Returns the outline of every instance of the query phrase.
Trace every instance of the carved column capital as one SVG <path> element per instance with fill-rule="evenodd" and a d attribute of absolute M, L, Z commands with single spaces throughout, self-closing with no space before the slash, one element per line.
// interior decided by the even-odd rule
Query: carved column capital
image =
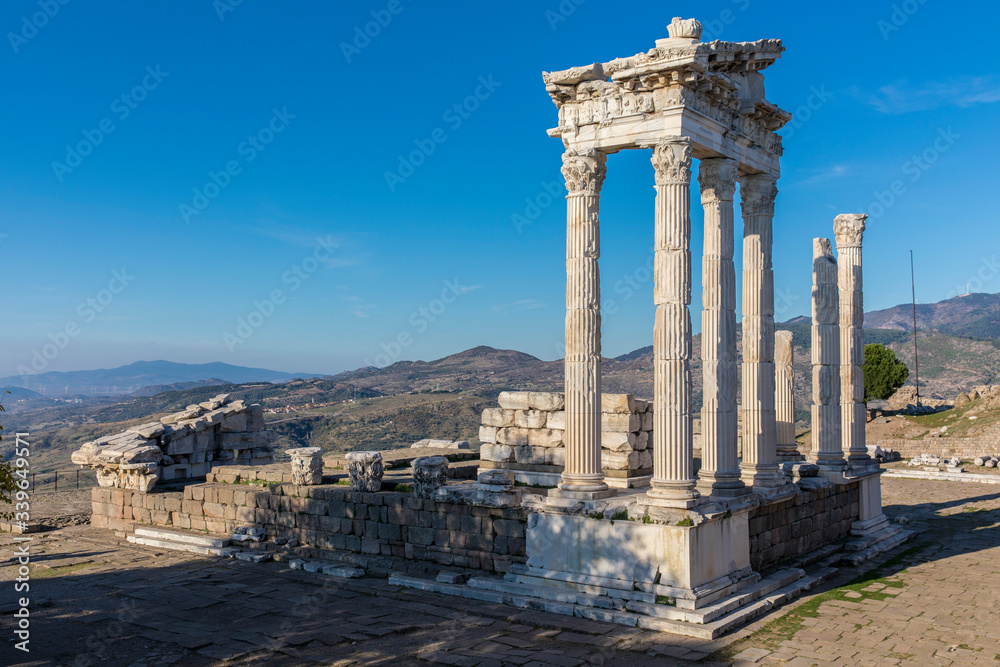
<path fill-rule="evenodd" d="M 692 150 L 690 140 L 687 136 L 663 140 L 654 146 L 651 161 L 655 171 L 655 185 L 666 185 L 670 184 L 689 185 L 691 181 Z"/>
<path fill-rule="evenodd" d="M 599 195 L 606 175 L 606 153 L 592 149 L 584 151 L 577 151 L 573 149 L 569 149 L 563 153 L 563 165 L 561 170 L 566 182 L 566 187 L 570 195 Z"/>
<path fill-rule="evenodd" d="M 702 204 L 717 201 L 732 201 L 735 191 L 738 164 L 736 160 L 729 158 L 707 158 L 700 161 L 698 178 L 701 190 Z"/>
<path fill-rule="evenodd" d="M 860 248 L 862 244 L 862 239 L 867 215 L 863 214 L 841 214 L 836 216 L 834 226 L 837 248 Z"/>
<path fill-rule="evenodd" d="M 777 193 L 776 179 L 772 176 L 767 174 L 758 174 L 754 175 L 747 175 L 740 178 L 741 211 L 744 217 L 756 215 L 763 215 L 774 216 L 774 205 Z"/>

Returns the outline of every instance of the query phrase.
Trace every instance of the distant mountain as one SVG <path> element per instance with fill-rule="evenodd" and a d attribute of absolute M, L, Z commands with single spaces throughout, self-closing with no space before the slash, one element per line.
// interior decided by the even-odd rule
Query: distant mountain
<path fill-rule="evenodd" d="M 295 374 L 256 368 L 242 367 L 220 362 L 201 364 L 187 364 L 162 361 L 141 361 L 116 368 L 85 371 L 47 372 L 34 375 L 0 378 L 0 384 L 26 388 L 49 397 L 75 394 L 90 395 L 113 395 L 131 393 L 144 387 L 184 383 L 202 383 L 209 379 L 215 384 L 255 382 L 284 382 L 294 378 L 311 378 L 320 376 L 312 374 Z"/>
<path fill-rule="evenodd" d="M 1000 294 L 975 293 L 930 304 L 916 304 L 917 329 L 923 331 L 932 330 L 953 336 L 982 339 L 1000 339 Z M 911 331 L 913 324 L 913 308 L 911 304 L 902 304 L 894 307 L 865 314 L 865 327 Z"/>

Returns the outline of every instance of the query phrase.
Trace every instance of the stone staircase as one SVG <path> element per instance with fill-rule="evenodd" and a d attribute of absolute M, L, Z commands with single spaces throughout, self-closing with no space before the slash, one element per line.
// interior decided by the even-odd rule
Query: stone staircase
<path fill-rule="evenodd" d="M 661 604 L 655 587 L 649 592 L 607 586 L 548 580 L 542 584 L 528 583 L 527 568 L 518 566 L 502 578 L 490 577 L 473 577 L 464 585 L 397 574 L 389 576 L 389 584 L 419 590 L 535 610 L 562 614 L 632 627 L 662 631 L 704 639 L 714 639 L 798 597 L 834 575 L 838 569 L 833 567 L 822 567 L 808 574 L 800 568 L 790 568 L 778 571 L 724 598 L 697 609 L 686 609 L 670 604 Z"/>
<path fill-rule="evenodd" d="M 896 547 L 914 537 L 917 531 L 905 529 L 898 525 L 886 522 L 884 526 L 877 530 L 866 535 L 856 535 L 854 539 L 850 540 L 844 544 L 844 553 L 839 562 L 845 565 L 856 566 Z"/>

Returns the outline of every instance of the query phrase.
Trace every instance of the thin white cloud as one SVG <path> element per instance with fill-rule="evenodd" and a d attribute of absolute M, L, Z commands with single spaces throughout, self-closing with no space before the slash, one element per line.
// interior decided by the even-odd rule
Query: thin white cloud
<path fill-rule="evenodd" d="M 509 304 L 499 304 L 492 307 L 492 311 L 506 315 L 515 310 L 527 310 L 545 307 L 546 304 L 534 299 L 522 299 Z"/>
<path fill-rule="evenodd" d="M 811 176 L 799 182 L 800 185 L 813 185 L 835 179 L 843 176 L 849 173 L 847 166 L 838 164 L 826 168 L 813 171 Z"/>
<path fill-rule="evenodd" d="M 991 74 L 987 76 L 964 76 L 941 81 L 927 81 L 913 85 L 907 80 L 902 80 L 883 86 L 874 93 L 854 91 L 863 101 L 882 113 L 896 115 L 951 106 L 966 108 L 978 105 L 1000 102 L 1000 80 Z"/>

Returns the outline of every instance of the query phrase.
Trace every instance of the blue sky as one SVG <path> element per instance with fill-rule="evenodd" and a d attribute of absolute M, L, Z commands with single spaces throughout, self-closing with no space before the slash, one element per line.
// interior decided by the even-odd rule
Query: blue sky
<path fill-rule="evenodd" d="M 866 308 L 882 308 L 909 301 L 909 248 L 917 255 L 919 301 L 946 299 L 970 282 L 974 291 L 1000 292 L 995 163 L 1000 147 L 1000 86 L 992 45 L 1000 8 L 985 1 L 947 8 L 931 0 L 783 4 L 759 0 L 615 3 L 596 0 L 488 3 L 372 2 L 103 2 L 10 0 L 1 9 L 0 82 L 7 98 L 0 109 L 0 250 L 5 280 L 0 323 L 0 375 L 28 368 L 71 371 L 153 359 L 195 362 L 219 361 L 291 371 L 332 372 L 402 359 L 432 359 L 482 344 L 559 359 L 563 335 L 565 210 L 560 172 L 561 142 L 545 134 L 557 121 L 540 72 L 631 55 L 651 48 L 673 16 L 697 17 L 710 37 L 733 41 L 780 37 L 788 50 L 766 73 L 768 99 L 797 115 L 786 136 L 775 223 L 775 283 L 780 321 L 809 311 L 811 238 L 830 235 L 838 212 L 870 212 L 865 242 Z M 602 282 L 607 306 L 602 347 L 610 357 L 651 343 L 652 319 L 653 176 L 647 151 L 611 155 L 602 201 Z M 695 232 L 695 305 L 700 304 L 700 233 Z M 422 146 L 426 156 L 411 172 L 399 160 Z M 367 42 L 356 35 L 377 18 L 384 23 Z"/>

